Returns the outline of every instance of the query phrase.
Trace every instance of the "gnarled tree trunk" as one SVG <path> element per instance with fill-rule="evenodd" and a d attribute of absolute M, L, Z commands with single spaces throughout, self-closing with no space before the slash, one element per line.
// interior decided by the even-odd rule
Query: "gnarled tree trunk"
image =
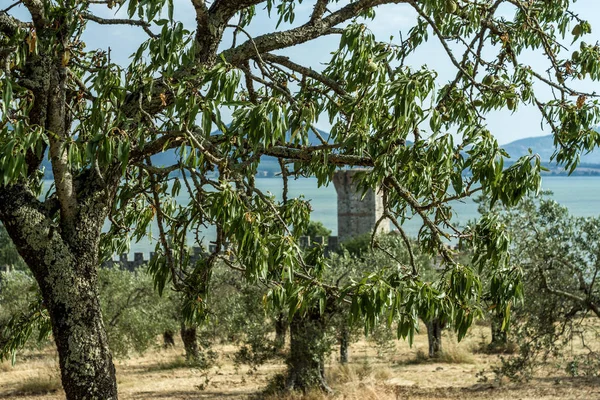
<path fill-rule="evenodd" d="M 289 323 L 287 317 L 284 313 L 280 313 L 275 320 L 275 339 L 274 344 L 276 350 L 280 350 L 284 347 L 285 343 L 285 339 L 287 332 Z"/>
<path fill-rule="evenodd" d="M 197 327 L 194 325 L 187 325 L 182 321 L 180 333 L 184 345 L 186 356 L 186 360 L 190 362 L 195 362 L 199 360 L 200 355 L 198 342 L 197 337 Z"/>
<path fill-rule="evenodd" d="M 163 333 L 163 347 L 166 349 L 174 346 L 175 345 L 174 338 L 174 333 L 173 331 L 169 329 L 170 330 L 165 330 Z"/>
<path fill-rule="evenodd" d="M 102 223 L 108 206 L 106 193 L 86 198 L 82 196 L 80 205 L 76 211 L 76 216 L 69 225 L 56 225 L 49 210 L 42 205 L 26 186 L 13 185 L 7 190 L 0 189 L 0 217 L 21 255 L 32 271 L 38 283 L 52 323 L 53 334 L 59 356 L 63 386 L 67 399 L 117 399 L 117 388 L 115 372 L 105 330 L 100 307 L 97 281 L 98 245 Z"/>
<path fill-rule="evenodd" d="M 347 325 L 343 323 L 340 327 L 339 337 L 340 355 L 340 364 L 347 364 L 349 360 L 349 353 L 350 333 Z"/>
<path fill-rule="evenodd" d="M 330 393 L 331 391 L 325 380 L 324 369 L 325 356 L 329 352 L 330 344 L 326 335 L 326 326 L 324 320 L 317 310 L 312 310 L 304 316 L 295 315 L 290 324 L 290 334 L 291 340 L 290 347 L 290 351 L 286 361 L 287 365 L 287 370 L 286 389 L 306 392 L 313 389 L 320 389 Z"/>
<path fill-rule="evenodd" d="M 76 269 L 66 265 L 62 266 L 56 264 L 56 269 L 61 269 L 69 272 L 52 273 L 45 277 L 41 283 L 38 279 L 52 322 L 53 332 L 59 355 L 63 387 L 69 399 L 83 399 L 87 398 L 104 399 L 117 399 L 117 391 L 115 371 L 102 317 L 95 278 L 87 279 L 80 279 L 77 275 L 70 272 Z"/>
<path fill-rule="evenodd" d="M 436 318 L 426 323 L 428 337 L 429 353 L 429 357 L 433 358 L 437 357 L 441 354 L 442 350 L 442 331 L 445 327 L 445 323 L 439 318 Z"/>
<path fill-rule="evenodd" d="M 504 313 L 495 313 L 491 319 L 491 342 L 488 347 L 489 350 L 493 352 L 498 351 L 503 351 L 506 349 L 508 341 L 507 332 L 502 329 L 504 318 Z"/>

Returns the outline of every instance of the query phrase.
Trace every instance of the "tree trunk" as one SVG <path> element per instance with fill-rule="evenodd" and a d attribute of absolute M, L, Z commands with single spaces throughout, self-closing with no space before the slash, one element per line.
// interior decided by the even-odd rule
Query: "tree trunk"
<path fill-rule="evenodd" d="M 324 320 L 317 311 L 311 311 L 305 316 L 295 315 L 290 324 L 290 334 L 291 338 L 290 351 L 286 361 L 287 365 L 287 369 L 286 390 L 298 390 L 304 392 L 314 389 L 319 389 L 328 392 L 332 392 L 326 383 L 324 372 L 324 365 L 325 357 L 330 349 L 330 344 L 327 339 Z"/>
<path fill-rule="evenodd" d="M 339 338 L 340 352 L 340 364 L 347 364 L 349 359 L 349 347 L 350 337 L 349 330 L 346 324 L 342 324 L 340 328 Z"/>
<path fill-rule="evenodd" d="M 428 337 L 429 351 L 429 358 L 439 357 L 442 351 L 442 331 L 445 324 L 438 318 L 436 318 L 426 323 Z"/>
<path fill-rule="evenodd" d="M 19 252 L 33 273 L 40 288 L 44 303 L 51 320 L 54 339 L 57 347 L 63 387 L 68 400 L 92 399 L 118 399 L 116 377 L 100 307 L 97 278 L 98 252 L 99 239 L 103 220 L 111 197 L 104 192 L 94 191 L 94 187 L 89 187 L 90 197 L 82 197 L 79 210 L 73 223 L 57 226 L 53 216 L 26 186 L 13 185 L 7 189 L 0 186 L 0 217 Z"/>
<path fill-rule="evenodd" d="M 163 333 L 163 347 L 166 349 L 174 346 L 175 345 L 174 340 L 174 333 L 173 331 L 169 329 L 170 330 L 165 330 Z"/>
<path fill-rule="evenodd" d="M 190 362 L 194 362 L 198 361 L 200 357 L 199 348 L 197 337 L 197 329 L 195 325 L 188 326 L 182 322 L 180 332 L 182 340 L 184 345 L 186 356 L 186 360 Z"/>
<path fill-rule="evenodd" d="M 495 351 L 502 350 L 506 349 L 508 341 L 506 331 L 502 330 L 502 326 L 504 318 L 504 315 L 501 313 L 492 315 L 491 326 L 491 334 L 492 338 L 489 347 L 490 350 Z"/>
<path fill-rule="evenodd" d="M 62 378 L 62 384 L 68 399 L 117 399 L 117 388 L 115 371 L 102 318 L 97 289 L 97 285 L 92 285 L 76 276 L 56 276 L 47 278 L 42 291 L 44 295 L 44 300 L 51 318 L 54 337 L 58 351 Z"/>
<path fill-rule="evenodd" d="M 284 313 L 280 313 L 275 320 L 275 349 L 280 350 L 284 347 L 285 343 L 285 339 L 287 332 L 289 323 L 288 322 L 287 317 Z"/>

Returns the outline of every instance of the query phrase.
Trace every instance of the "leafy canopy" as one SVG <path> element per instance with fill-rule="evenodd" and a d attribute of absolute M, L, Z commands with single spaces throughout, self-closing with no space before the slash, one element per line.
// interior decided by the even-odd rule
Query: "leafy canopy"
<path fill-rule="evenodd" d="M 64 232 L 72 232 L 82 206 L 92 211 L 98 199 L 110 199 L 110 208 L 98 218 L 110 220 L 110 229 L 102 234 L 99 252 L 104 256 L 126 250 L 130 241 L 147 238 L 153 220 L 158 226 L 157 255 L 150 269 L 160 290 L 169 284 L 188 294 L 187 314 L 201 317 L 212 265 L 219 258 L 250 280 L 272 284 L 278 294 L 271 297 L 301 311 L 329 296 L 360 298 L 360 306 L 352 309 L 372 321 L 385 311 L 402 317 L 401 336 L 410 336 L 424 307 L 443 308 L 462 336 L 478 311 L 481 285 L 472 267 L 457 263 L 445 243 L 453 238 L 472 239 L 486 251 L 477 255 L 480 265 L 492 259 L 495 269 L 506 260 L 498 223 L 487 218 L 473 234 L 452 225 L 452 202 L 479 193 L 508 206 L 516 204 L 526 193 L 539 189 L 540 159 L 533 154 L 504 169 L 506 157 L 486 123 L 486 116 L 501 109 L 511 112 L 533 104 L 554 134 L 558 160 L 575 169 L 580 152 L 594 149 L 600 138 L 594 130 L 600 114 L 595 94 L 574 89 L 575 81 L 600 79 L 600 48 L 581 40 L 592 31 L 588 23 L 570 10 L 571 1 L 357 0 L 353 1 L 247 0 L 191 1 L 196 15 L 195 24 L 186 25 L 177 19 L 182 2 L 169 0 L 23 1 L 32 22 L 17 19 L 19 6 L 0 12 L 0 106 L 0 192 L 39 192 L 42 162 L 48 149 L 55 187 L 42 202 L 46 215 Z M 316 250 L 305 255 L 298 246 L 298 236 L 307 230 L 311 207 L 306 199 L 289 199 L 285 190 L 281 202 L 256 187 L 254 177 L 262 156 L 278 158 L 282 177 L 316 176 L 320 185 L 329 184 L 336 169 L 351 167 L 369 168 L 357 177 L 362 188 L 380 190 L 385 199 L 385 216 L 401 231 L 405 219 L 418 218 L 424 223 L 417 239 L 422 250 L 440 256 L 442 272 L 435 286 L 425 283 L 414 264 L 385 277 L 371 274 L 342 289 L 320 283 L 328 261 Z M 108 48 L 89 48 L 83 39 L 90 24 L 135 26 L 149 34 L 125 65 L 114 63 Z M 331 35 L 340 43 L 320 70 L 280 54 L 279 50 Z M 387 4 L 398 15 L 411 10 L 417 15 L 412 26 L 398 38 L 382 41 L 369 28 L 379 6 Z M 187 232 L 194 232 L 199 243 L 207 226 L 216 226 L 216 251 L 197 265 L 189 267 L 185 246 Z M 441 81 L 434 62 L 411 66 L 411 56 L 428 42 L 441 43 L 440 57 L 448 59 L 453 68 L 451 80 Z M 153 166 L 152 156 L 173 149 L 178 157 L 174 165 Z M 331 133 L 314 144 L 308 141 L 316 123 L 330 123 Z M 278 30 L 253 36 L 253 28 L 267 17 L 277 20 Z M 532 52 L 545 59 L 551 75 L 528 64 L 523 54 Z M 128 19 L 104 18 L 109 10 L 126 12 Z M 309 16 L 296 12 L 299 4 L 310 6 Z M 553 89 L 553 98 L 535 94 L 547 88 Z M 567 51 L 572 41 L 579 51 Z M 179 201 L 184 193 L 190 201 Z"/>

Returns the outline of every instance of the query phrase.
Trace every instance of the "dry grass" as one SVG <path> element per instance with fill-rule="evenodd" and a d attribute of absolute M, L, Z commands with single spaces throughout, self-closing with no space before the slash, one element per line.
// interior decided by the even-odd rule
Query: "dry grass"
<path fill-rule="evenodd" d="M 184 356 L 179 355 L 174 358 L 165 360 L 161 360 L 155 364 L 149 366 L 146 370 L 146 372 L 150 372 L 165 371 L 186 368 L 191 368 L 191 364 L 186 360 Z"/>
<path fill-rule="evenodd" d="M 471 354 L 489 328 L 476 326 L 473 332 L 460 344 L 450 335 L 444 335 L 445 358 L 418 363 L 409 363 L 428 347 L 425 333 L 417 335 L 412 349 L 406 342 L 398 341 L 385 359 L 378 358 L 372 343 L 361 341 L 350 348 L 350 364 L 342 366 L 337 363 L 335 354 L 330 358 L 327 370 L 327 379 L 335 394 L 328 396 L 319 392 L 304 394 L 297 393 L 267 397 L 259 395 L 274 375 L 284 372 L 285 365 L 281 362 L 267 364 L 253 371 L 246 367 L 236 368 L 231 360 L 236 348 L 232 346 L 220 346 L 216 349 L 221 355 L 218 361 L 220 368 L 203 371 L 188 367 L 184 360 L 182 347 L 152 352 L 142 356 L 116 362 L 120 400 L 222 400 L 246 400 L 253 397 L 268 400 L 393 400 L 401 399 L 422 400 L 456 400 L 460 399 L 503 400 L 529 400 L 600 399 L 600 380 L 544 377 L 527 384 L 514 385 L 509 383 L 478 383 L 476 374 L 484 369 L 488 371 L 498 360 L 496 356 L 481 353 Z M 56 365 L 56 354 L 47 350 L 40 357 L 30 358 L 25 362 L 18 362 L 15 369 L 4 363 L 0 375 L 0 399 L 39 400 L 63 400 L 64 396 L 57 379 L 52 382 L 47 373 Z M 211 380 L 204 390 L 197 389 L 206 379 L 206 373 Z"/>
<path fill-rule="evenodd" d="M 458 343 L 454 337 L 450 335 L 443 343 L 443 350 L 436 358 L 430 358 L 427 352 L 421 348 L 417 348 L 413 357 L 401 363 L 401 364 L 412 365 L 437 363 L 450 364 L 476 364 L 476 359 L 472 351 L 473 346 L 472 343 Z"/>
<path fill-rule="evenodd" d="M 472 351 L 467 345 L 457 343 L 457 341 L 453 338 L 450 340 L 446 340 L 443 349 L 439 358 L 439 361 L 443 363 L 454 364 L 475 364 L 475 358 Z"/>
<path fill-rule="evenodd" d="M 313 391 L 306 394 L 295 392 L 284 394 L 278 394 L 266 395 L 262 400 L 327 400 L 329 396 L 320 391 Z"/>
<path fill-rule="evenodd" d="M 43 395 L 57 392 L 62 389 L 59 370 L 57 369 L 48 369 L 37 372 L 37 375 L 27 377 L 15 387 L 14 394 L 18 396 L 33 395 Z"/>
<path fill-rule="evenodd" d="M 10 372 L 13 368 L 10 362 L 9 361 L 5 361 L 0 363 L 0 372 Z"/>

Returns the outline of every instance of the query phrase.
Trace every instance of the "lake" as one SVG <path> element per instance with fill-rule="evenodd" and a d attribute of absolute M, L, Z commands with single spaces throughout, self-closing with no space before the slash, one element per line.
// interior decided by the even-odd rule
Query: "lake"
<path fill-rule="evenodd" d="M 542 189 L 554 192 L 552 198 L 562 205 L 566 206 L 573 215 L 586 217 L 600 215 L 600 177 L 567 177 L 545 176 L 542 181 Z M 327 228 L 331 230 L 333 235 L 337 235 L 337 197 L 334 185 L 318 188 L 316 178 L 305 178 L 289 181 L 289 198 L 303 196 L 311 202 L 313 208 L 312 219 L 316 221 L 321 221 Z M 464 224 L 468 221 L 478 217 L 477 206 L 471 199 L 454 203 L 454 220 L 457 225 Z M 257 187 L 264 191 L 268 191 L 279 197 L 283 187 L 281 179 L 273 178 L 256 178 Z M 131 244 L 131 253 L 138 252 L 148 253 L 154 250 L 155 242 L 147 241 Z M 408 235 L 416 236 L 421 222 L 416 218 L 405 223 L 404 228 Z M 207 229 L 205 233 L 205 240 L 211 240 L 215 237 L 214 229 Z M 193 245 L 193 235 L 190 234 L 188 245 Z M 187 203 L 187 198 L 182 196 L 178 200 Z M 154 228 L 152 233 L 156 234 L 158 229 Z"/>

